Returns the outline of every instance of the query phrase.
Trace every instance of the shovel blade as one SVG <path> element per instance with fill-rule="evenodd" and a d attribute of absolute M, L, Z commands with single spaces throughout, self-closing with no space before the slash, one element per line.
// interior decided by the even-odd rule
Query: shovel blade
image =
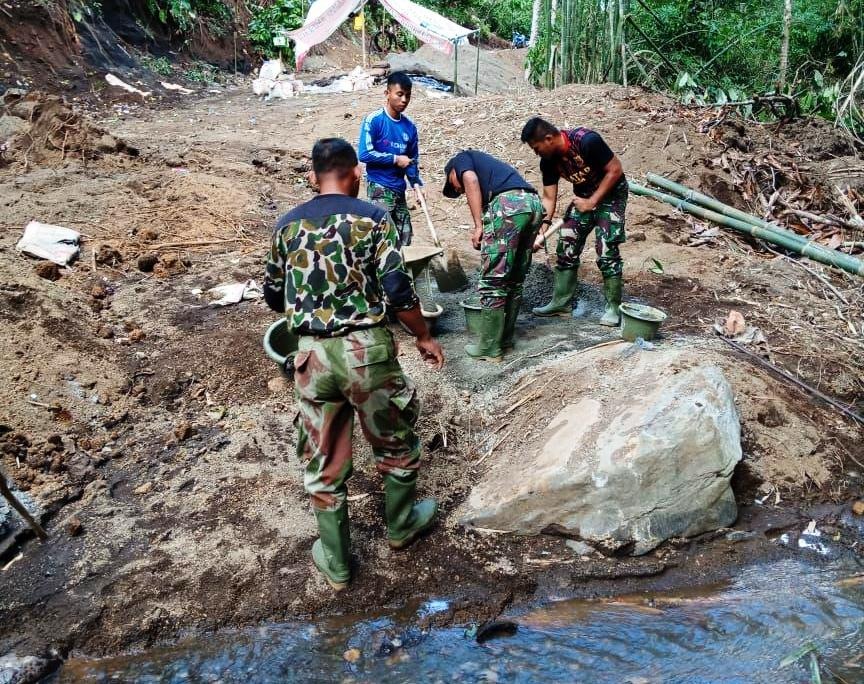
<path fill-rule="evenodd" d="M 430 263 L 430 267 L 437 284 L 439 291 L 443 293 L 459 291 L 463 289 L 469 284 L 469 280 L 462 267 L 457 253 L 453 250 L 447 249 L 443 256 L 434 258 Z"/>

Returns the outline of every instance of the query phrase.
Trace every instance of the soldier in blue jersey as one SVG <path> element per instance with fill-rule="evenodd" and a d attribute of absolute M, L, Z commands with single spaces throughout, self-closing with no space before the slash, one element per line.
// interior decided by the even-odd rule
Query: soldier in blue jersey
<path fill-rule="evenodd" d="M 366 164 L 367 196 L 370 201 L 385 208 L 396 226 L 403 246 L 411 244 L 413 230 L 406 200 L 406 190 L 409 185 L 417 194 L 422 192 L 418 186 L 422 186 L 418 169 L 419 145 L 416 126 L 404 113 L 411 99 L 412 83 L 406 72 L 393 72 L 387 80 L 384 107 L 363 118 L 358 145 L 359 161 Z"/>

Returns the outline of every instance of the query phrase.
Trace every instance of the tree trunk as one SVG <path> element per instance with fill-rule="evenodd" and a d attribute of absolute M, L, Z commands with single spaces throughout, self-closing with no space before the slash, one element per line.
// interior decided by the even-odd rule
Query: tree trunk
<path fill-rule="evenodd" d="M 542 0 L 533 0 L 532 9 L 531 30 L 528 44 L 530 48 L 535 45 L 538 37 L 539 29 L 539 23 Z"/>
<path fill-rule="evenodd" d="M 786 82 L 788 67 L 789 48 L 792 16 L 792 0 L 784 0 L 783 27 L 783 31 L 780 55 L 780 60 L 778 82 L 778 92 L 783 92 L 786 87 Z"/>

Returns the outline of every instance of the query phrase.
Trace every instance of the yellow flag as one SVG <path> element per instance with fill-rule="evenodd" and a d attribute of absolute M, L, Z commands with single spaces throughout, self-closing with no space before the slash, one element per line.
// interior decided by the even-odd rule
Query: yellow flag
<path fill-rule="evenodd" d="M 360 31 L 364 28 L 365 17 L 362 11 L 354 17 L 353 28 L 356 31 Z"/>

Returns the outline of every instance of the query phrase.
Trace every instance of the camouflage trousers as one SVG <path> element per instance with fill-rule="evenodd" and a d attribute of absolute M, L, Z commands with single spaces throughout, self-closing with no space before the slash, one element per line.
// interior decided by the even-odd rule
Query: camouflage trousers
<path fill-rule="evenodd" d="M 367 196 L 369 201 L 378 205 L 385 209 L 389 214 L 396 227 L 400 237 L 401 245 L 406 246 L 411 244 L 413 233 L 411 218 L 407 204 L 405 191 L 400 193 L 373 182 L 367 182 Z"/>
<path fill-rule="evenodd" d="M 355 411 L 364 435 L 371 447 L 378 472 L 405 478 L 418 470 L 421 452 L 420 441 L 413 428 L 419 415 L 419 404 L 413 384 L 404 374 L 397 360 L 394 338 L 387 328 L 379 326 L 331 338 L 301 336 L 295 360 L 295 392 L 298 408 L 295 424 L 298 430 L 297 452 L 304 465 L 304 487 L 311 497 L 313 507 L 320 510 L 334 510 L 347 501 L 347 481 L 353 473 L 352 442 Z"/>
<path fill-rule="evenodd" d="M 556 258 L 556 266 L 559 270 L 578 269 L 582 251 L 593 228 L 595 232 L 595 246 L 597 257 L 597 265 L 604 278 L 621 277 L 623 270 L 623 263 L 618 246 L 626 240 L 625 227 L 625 213 L 628 196 L 627 180 L 621 180 L 592 212 L 580 212 L 571 205 L 565 214 L 557 245 Z"/>
<path fill-rule="evenodd" d="M 536 237 L 544 211 L 538 194 L 520 190 L 501 192 L 492 199 L 483 218 L 483 236 L 481 246 L 481 274 L 478 285 L 482 308 L 503 308 L 508 297 L 521 296 L 523 283 L 531 264 L 533 242 Z"/>

